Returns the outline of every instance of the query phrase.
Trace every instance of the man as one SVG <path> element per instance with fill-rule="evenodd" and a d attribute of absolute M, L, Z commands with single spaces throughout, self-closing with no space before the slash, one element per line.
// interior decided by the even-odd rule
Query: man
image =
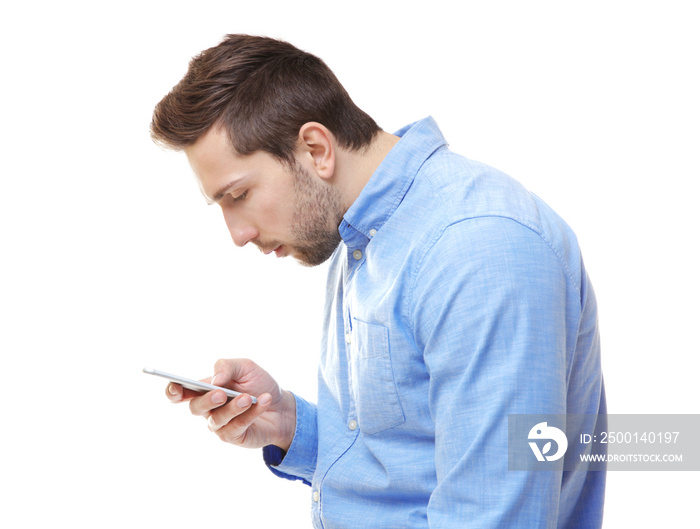
<path fill-rule="evenodd" d="M 251 360 L 218 360 L 212 383 L 245 393 L 228 403 L 221 390 L 199 395 L 172 384 L 167 391 L 172 402 L 189 400 L 192 413 L 209 418 L 209 428 L 223 440 L 239 446 L 264 447 L 264 459 L 275 474 L 310 484 L 314 527 L 597 527 L 601 526 L 605 472 L 508 471 L 508 415 L 513 414 L 594 414 L 605 412 L 595 300 L 574 234 L 550 208 L 505 174 L 450 152 L 435 122 L 430 117 L 389 135 L 355 105 L 325 63 L 285 42 L 235 34 L 193 59 L 185 78 L 155 107 L 152 137 L 169 147 L 185 151 L 207 201 L 220 205 L 233 240 L 239 247 L 252 242 L 263 252 L 292 257 L 312 267 L 330 259 L 317 406 L 283 389 Z"/>

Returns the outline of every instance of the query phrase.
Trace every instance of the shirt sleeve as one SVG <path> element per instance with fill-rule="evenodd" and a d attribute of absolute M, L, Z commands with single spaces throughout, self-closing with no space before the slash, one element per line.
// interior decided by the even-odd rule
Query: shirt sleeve
<path fill-rule="evenodd" d="M 529 228 L 507 218 L 490 217 L 466 220 L 449 226 L 427 251 L 417 271 L 411 304 L 413 332 L 423 355 L 430 376 L 429 403 L 435 426 L 435 459 L 437 483 L 428 505 L 428 517 L 431 528 L 464 527 L 465 520 L 473 527 L 524 528 L 556 528 L 562 471 L 517 472 L 508 470 L 507 443 L 508 414 L 566 413 L 567 361 L 567 292 L 574 287 L 558 256 L 540 236 Z"/>
<path fill-rule="evenodd" d="M 316 466 L 318 441 L 317 416 L 317 409 L 315 405 L 294 394 L 296 405 L 296 424 L 294 438 L 286 454 L 278 447 L 270 445 L 263 448 L 263 458 L 270 471 L 279 477 L 292 480 L 299 480 L 310 486 Z"/>

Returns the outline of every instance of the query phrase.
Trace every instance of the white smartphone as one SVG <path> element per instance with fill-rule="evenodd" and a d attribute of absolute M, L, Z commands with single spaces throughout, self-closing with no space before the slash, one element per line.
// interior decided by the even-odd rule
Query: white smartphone
<path fill-rule="evenodd" d="M 241 394 L 240 392 L 198 381 L 152 369 L 144 368 L 143 372 L 147 374 L 158 376 L 164 378 L 181 385 L 186 388 L 195 391 L 205 393 L 214 390 L 223 390 L 231 399 Z M 257 403 L 257 399 L 252 396 L 252 402 L 253 404 Z"/>

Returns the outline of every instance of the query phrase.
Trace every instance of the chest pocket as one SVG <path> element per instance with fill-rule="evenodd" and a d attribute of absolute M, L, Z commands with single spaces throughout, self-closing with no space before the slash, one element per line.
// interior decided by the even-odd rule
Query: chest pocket
<path fill-rule="evenodd" d="M 357 411 L 360 430 L 366 434 L 375 434 L 403 423 L 405 418 L 398 394 L 393 372 L 388 328 L 381 325 L 367 323 L 354 318 L 353 334 L 351 348 L 351 361 L 352 389 Z"/>

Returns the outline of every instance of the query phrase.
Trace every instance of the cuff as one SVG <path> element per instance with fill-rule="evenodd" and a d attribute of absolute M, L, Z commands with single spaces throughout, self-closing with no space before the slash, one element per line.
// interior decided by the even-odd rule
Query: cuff
<path fill-rule="evenodd" d="M 296 421 L 295 434 L 289 449 L 286 453 L 280 448 L 274 445 L 268 445 L 263 448 L 263 458 L 270 471 L 282 478 L 293 480 L 300 480 L 310 486 L 316 465 L 318 441 L 317 418 L 317 407 L 294 394 L 296 405 Z"/>

